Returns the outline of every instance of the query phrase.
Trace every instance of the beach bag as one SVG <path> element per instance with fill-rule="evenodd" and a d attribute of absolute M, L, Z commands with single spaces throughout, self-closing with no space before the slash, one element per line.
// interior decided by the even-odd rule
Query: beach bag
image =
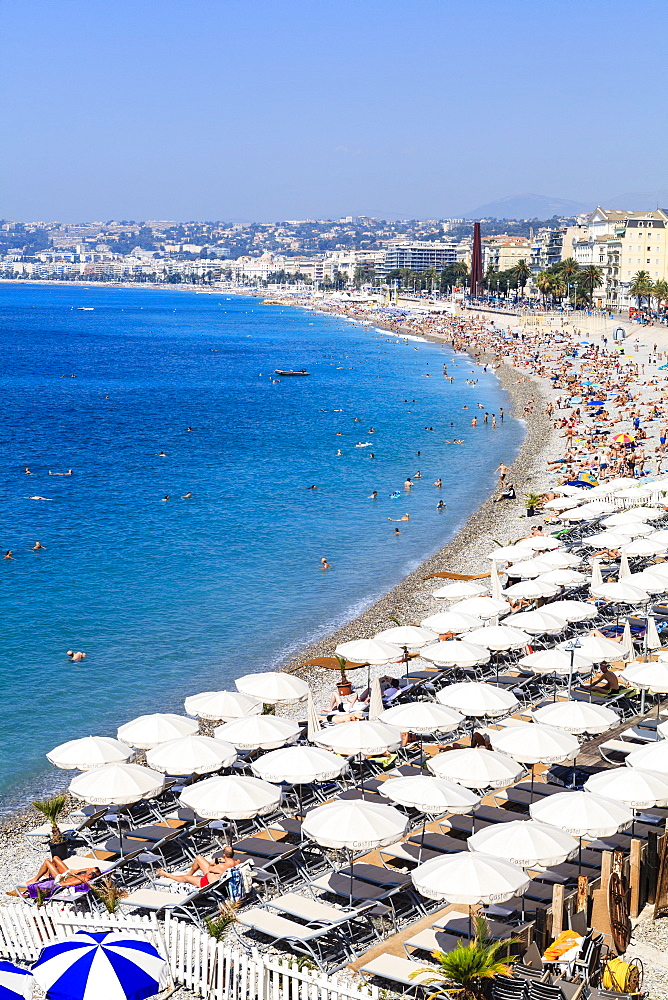
<path fill-rule="evenodd" d="M 230 898 L 234 903 L 239 902 L 242 900 L 245 893 L 243 876 L 237 865 L 230 872 L 228 880 L 228 889 Z"/>

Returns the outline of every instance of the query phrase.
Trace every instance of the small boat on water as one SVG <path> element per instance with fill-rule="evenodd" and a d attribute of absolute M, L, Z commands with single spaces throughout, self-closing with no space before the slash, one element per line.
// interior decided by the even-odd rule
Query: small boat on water
<path fill-rule="evenodd" d="M 308 376 L 310 373 L 304 369 L 300 370 L 282 370 L 276 369 L 274 373 L 280 376 Z"/>

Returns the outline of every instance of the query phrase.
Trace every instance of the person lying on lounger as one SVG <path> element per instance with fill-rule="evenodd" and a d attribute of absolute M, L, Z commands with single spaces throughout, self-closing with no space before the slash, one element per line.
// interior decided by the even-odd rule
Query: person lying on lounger
<path fill-rule="evenodd" d="M 73 886 L 88 882 L 94 877 L 100 874 L 100 869 L 93 866 L 87 869 L 72 871 L 64 861 L 56 857 L 44 861 L 34 878 L 26 881 L 26 885 L 32 885 L 41 881 L 51 880 L 65 886 Z"/>
<path fill-rule="evenodd" d="M 219 879 L 221 875 L 229 869 L 239 864 L 239 860 L 234 858 L 234 849 L 228 845 L 224 848 L 222 856 L 216 856 L 211 863 L 203 855 L 197 855 L 188 872 L 183 874 L 171 874 L 160 868 L 156 871 L 161 876 L 177 882 L 186 883 L 203 888 Z"/>

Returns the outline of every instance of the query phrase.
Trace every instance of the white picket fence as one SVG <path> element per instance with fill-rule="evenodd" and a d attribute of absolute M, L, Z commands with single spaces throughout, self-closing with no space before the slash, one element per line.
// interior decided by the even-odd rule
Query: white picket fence
<path fill-rule="evenodd" d="M 150 940 L 168 960 L 173 981 L 207 1000 L 379 1000 L 379 989 L 372 986 L 356 985 L 349 980 L 308 969 L 299 969 L 297 965 L 254 949 L 249 953 L 216 941 L 192 925 L 167 914 L 164 924 L 154 916 L 94 915 L 78 914 L 47 904 L 40 908 L 18 904 L 0 906 L 0 956 L 25 963 L 34 962 L 45 945 L 79 930 L 122 930 L 140 934 Z"/>

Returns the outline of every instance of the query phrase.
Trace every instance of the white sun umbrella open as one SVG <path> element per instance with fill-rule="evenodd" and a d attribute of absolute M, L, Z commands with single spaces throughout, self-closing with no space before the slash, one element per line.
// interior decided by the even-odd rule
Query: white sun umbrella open
<path fill-rule="evenodd" d="M 576 735 L 583 734 L 599 735 L 618 725 L 620 720 L 618 713 L 608 707 L 579 701 L 558 701 L 533 710 L 533 717 L 535 722 L 563 730 Z"/>
<path fill-rule="evenodd" d="M 519 629 L 503 625 L 490 625 L 474 630 L 466 635 L 466 640 L 494 651 L 504 651 L 521 648 L 531 642 L 531 637 L 525 632 Z"/>
<path fill-rule="evenodd" d="M 619 643 L 601 636 L 590 635 L 579 638 L 580 647 L 577 653 L 590 659 L 595 663 L 599 663 L 606 660 L 610 660 L 614 661 L 622 658 L 623 652 Z"/>
<path fill-rule="evenodd" d="M 572 835 L 552 826 L 530 820 L 514 820 L 489 826 L 470 836 L 467 841 L 467 848 L 471 851 L 503 859 L 522 868 L 546 868 L 563 863 L 577 853 L 578 842 Z"/>
<path fill-rule="evenodd" d="M 74 796 L 92 804 L 104 805 L 108 804 L 125 805 L 158 795 L 164 787 L 164 776 L 149 768 L 140 765 L 124 763 L 110 763 L 78 775 L 70 783 L 69 790 Z"/>
<path fill-rule="evenodd" d="M 533 579 L 550 570 L 550 565 L 541 558 L 533 558 L 528 560 L 519 562 L 507 568 L 506 575 L 510 578 L 520 578 L 526 580 Z"/>
<path fill-rule="evenodd" d="M 488 663 L 490 658 L 489 650 L 471 643 L 458 639 L 452 639 L 443 641 L 422 649 L 421 658 L 442 666 L 470 666 Z"/>
<path fill-rule="evenodd" d="M 536 579 L 531 580 L 525 580 L 507 587 L 503 592 L 503 596 L 515 601 L 524 599 L 529 600 L 552 597 L 556 595 L 559 589 L 557 585 L 543 582 Z"/>
<path fill-rule="evenodd" d="M 529 548 L 536 552 L 544 552 L 550 550 L 555 550 L 560 548 L 562 543 L 558 539 L 551 536 L 536 535 L 521 539 L 516 545 Z"/>
<path fill-rule="evenodd" d="M 651 537 L 646 538 L 637 538 L 625 546 L 624 550 L 628 557 L 649 557 L 665 553 L 668 549 L 668 543 Z"/>
<path fill-rule="evenodd" d="M 238 750 L 273 750 L 295 741 L 300 734 L 300 726 L 292 721 L 269 715 L 260 715 L 237 719 L 214 728 L 214 737 L 230 744 Z"/>
<path fill-rule="evenodd" d="M 578 507 L 584 500 L 584 498 L 576 496 L 569 497 L 563 496 L 564 497 L 554 499 L 547 501 L 543 504 L 543 508 L 553 511 L 564 511 Z"/>
<path fill-rule="evenodd" d="M 364 756 L 373 756 L 395 751 L 401 745 L 401 733 L 399 729 L 379 721 L 371 721 L 363 720 L 343 723 L 322 730 L 317 736 L 317 744 L 339 753 L 351 756 L 360 754 Z"/>
<path fill-rule="evenodd" d="M 668 542 L 668 529 L 659 529 L 651 532 L 650 538 Z M 664 568 L 668 569 L 668 564 L 664 564 Z"/>
<path fill-rule="evenodd" d="M 480 682 L 459 682 L 440 689 L 435 695 L 438 702 L 456 710 L 466 717 L 475 718 L 493 718 L 507 715 L 516 709 L 518 705 L 517 699 L 512 693 L 497 686 Z"/>
<path fill-rule="evenodd" d="M 652 691 L 658 694 L 668 693 L 668 663 L 659 660 L 647 662 L 634 662 L 627 665 L 621 673 L 622 678 L 634 687 L 641 689 L 641 714 L 644 714 L 645 702 L 645 691 Z M 657 718 L 660 707 L 657 703 Z"/>
<path fill-rule="evenodd" d="M 616 550 L 631 541 L 630 537 L 620 532 L 605 531 L 586 537 L 581 540 L 581 544 L 587 548 L 607 550 Z"/>
<path fill-rule="evenodd" d="M 304 836 L 327 848 L 336 849 L 347 849 L 352 851 L 367 850 L 388 845 L 400 839 L 405 832 L 408 825 L 408 818 L 393 806 L 362 800 L 337 800 L 311 810 L 305 817 L 302 828 Z"/>
<path fill-rule="evenodd" d="M 147 752 L 146 759 L 149 766 L 155 770 L 172 775 L 185 775 L 209 773 L 231 765 L 237 760 L 237 752 L 232 745 L 211 737 L 196 734 L 175 739 L 162 744 Z"/>
<path fill-rule="evenodd" d="M 625 763 L 630 768 L 655 772 L 662 775 L 668 775 L 668 739 L 664 738 L 659 741 L 645 745 L 627 755 Z"/>
<path fill-rule="evenodd" d="M 571 552 L 567 552 L 563 550 L 557 550 L 541 554 L 540 558 L 540 562 L 546 564 L 555 569 L 574 569 L 578 567 L 582 564 L 582 558 Z"/>
<path fill-rule="evenodd" d="M 416 867 L 410 876 L 417 891 L 426 898 L 446 901 L 453 904 L 472 906 L 500 903 L 524 892 L 528 887 L 530 879 L 520 867 L 500 859 L 467 851 L 462 851 L 428 861 Z"/>
<path fill-rule="evenodd" d="M 545 649 L 524 656 L 518 661 L 520 665 L 530 668 L 534 672 L 542 674 L 556 674 L 560 676 L 568 676 L 571 669 L 571 655 L 567 650 L 556 648 Z M 572 662 L 573 671 L 586 671 L 591 669 L 593 661 L 586 657 L 579 655 L 574 655 Z"/>
<path fill-rule="evenodd" d="M 510 606 L 508 602 L 504 600 L 499 600 L 486 596 L 479 596 L 481 597 L 470 598 L 451 606 L 448 613 L 462 613 L 485 620 L 492 618 L 510 611 Z"/>
<path fill-rule="evenodd" d="M 624 526 L 641 525 L 647 523 L 642 515 L 637 514 L 634 508 L 620 511 L 605 518 L 602 522 L 605 526 L 614 529 Z"/>
<path fill-rule="evenodd" d="M 501 546 L 493 550 L 486 557 L 496 563 L 512 562 L 531 558 L 533 554 L 531 550 L 526 547 L 522 548 L 516 545 L 509 546 Z"/>
<path fill-rule="evenodd" d="M 552 584 L 559 588 L 566 587 L 574 587 L 582 585 L 586 583 L 589 578 L 583 573 L 571 569 L 557 568 L 543 573 L 537 578 L 537 582 Z"/>
<path fill-rule="evenodd" d="M 625 578 L 626 582 L 631 585 L 639 588 L 651 594 L 658 594 L 668 592 L 668 578 L 659 575 L 653 572 L 653 568 L 651 567 L 640 572 L 631 574 Z"/>
<path fill-rule="evenodd" d="M 586 602 L 569 600 L 551 602 L 549 606 L 550 612 L 569 622 L 580 622 L 586 620 L 592 619 L 598 616 L 598 611 L 595 605 Z"/>
<path fill-rule="evenodd" d="M 568 791 L 545 796 L 530 805 L 531 818 L 566 831 L 579 839 L 584 838 L 593 840 L 614 835 L 622 831 L 631 825 L 633 817 L 629 808 L 622 804 L 601 796 L 582 791 Z"/>
<path fill-rule="evenodd" d="M 485 593 L 487 587 L 467 581 L 457 581 L 439 588 L 432 593 L 432 597 L 453 601 L 457 601 L 465 599 Z"/>
<path fill-rule="evenodd" d="M 666 511 L 661 508 L 646 506 L 639 506 L 632 509 L 636 515 L 644 521 L 652 522 L 660 519 L 666 517 Z"/>
<path fill-rule="evenodd" d="M 245 675 L 234 681 L 239 692 L 261 701 L 265 704 L 272 704 L 277 705 L 298 703 L 306 700 L 308 696 L 309 685 L 303 680 L 285 672 L 275 671 L 268 671 Z"/>
<path fill-rule="evenodd" d="M 160 744 L 179 737 L 193 734 L 198 731 L 198 723 L 192 719 L 174 714 L 162 713 L 156 713 L 139 717 L 121 726 L 117 731 L 118 739 L 138 749 L 150 749 Z"/>
<path fill-rule="evenodd" d="M 431 630 L 422 626 L 407 625 L 405 626 L 398 626 L 384 630 L 377 634 L 375 639 L 386 642 L 409 648 L 419 648 L 438 639 L 438 634 Z"/>
<path fill-rule="evenodd" d="M 451 609 L 446 611 L 438 612 L 422 620 L 422 626 L 431 629 L 439 635 L 444 634 L 453 633 L 458 634 L 479 627 L 483 626 L 483 619 L 472 615 L 454 611 Z"/>
<path fill-rule="evenodd" d="M 183 806 L 192 810 L 203 819 L 220 819 L 239 820 L 252 818 L 273 812 L 279 805 L 282 797 L 281 789 L 274 785 L 253 777 L 232 775 L 208 778 L 189 786 L 181 793 L 180 800 Z"/>
<path fill-rule="evenodd" d="M 618 527 L 626 535 L 632 539 L 643 538 L 651 535 L 654 529 L 648 524 L 641 521 L 635 520 L 633 521 L 625 521 L 618 524 L 605 524 L 613 531 Z"/>
<path fill-rule="evenodd" d="M 547 634 L 554 635 L 564 631 L 567 627 L 567 622 L 555 614 L 550 614 L 549 608 L 513 614 L 504 620 L 504 625 L 517 628 L 531 635 Z"/>
<path fill-rule="evenodd" d="M 575 759 L 580 749 L 578 740 L 574 735 L 555 729 L 535 723 L 520 723 L 501 730 L 492 730 L 489 735 L 493 748 L 514 758 L 522 763 L 532 765 L 538 763 L 553 764 Z"/>
<path fill-rule="evenodd" d="M 377 639 L 364 639 L 354 640 L 337 645 L 335 650 L 336 654 L 352 662 L 376 665 L 380 665 L 392 662 L 398 662 L 404 655 L 403 649 L 398 644 L 375 638 Z"/>
<path fill-rule="evenodd" d="M 499 752 L 477 747 L 471 747 L 439 753 L 429 759 L 428 766 L 434 775 L 457 783 L 469 788 L 481 789 L 493 789 L 505 787 L 514 783 L 525 773 L 525 768 L 513 758 Z"/>
<path fill-rule="evenodd" d="M 459 815 L 471 812 L 480 804 L 480 796 L 463 786 L 445 779 L 424 775 L 391 778 L 381 783 L 379 793 L 392 801 L 409 808 L 413 808 L 423 813 L 422 834 L 420 844 L 419 860 L 422 859 L 427 816 L 439 816 L 446 813 Z"/>
<path fill-rule="evenodd" d="M 613 512 L 617 510 L 617 505 L 615 502 L 602 500 L 594 500 L 579 507 L 579 513 L 584 514 L 591 518 L 599 517 L 604 514 Z"/>
<path fill-rule="evenodd" d="M 464 720 L 464 716 L 455 710 L 435 702 L 419 701 L 396 705 L 383 711 L 379 717 L 379 721 L 393 727 L 401 732 L 411 732 L 419 736 L 440 732 L 450 732 L 458 728 Z"/>
<path fill-rule="evenodd" d="M 638 604 L 643 604 L 649 602 L 649 595 L 644 591 L 627 583 L 626 581 L 619 581 L 605 583 L 598 587 L 591 588 L 591 592 L 593 596 L 602 598 L 608 602 L 615 603 L 621 603 L 633 605 Z"/>
<path fill-rule="evenodd" d="M 344 757 L 319 747 L 299 746 L 293 746 L 275 750 L 265 754 L 252 763 L 253 774 L 266 781 L 276 783 L 286 782 L 295 785 L 326 781 L 339 777 L 348 766 L 348 762 Z"/>
<path fill-rule="evenodd" d="M 58 746 L 46 754 L 47 759 L 55 766 L 62 769 L 88 771 L 110 763 L 119 763 L 127 761 L 133 754 L 132 748 L 119 740 L 109 737 L 96 737 L 90 736 L 68 741 Z"/>
<path fill-rule="evenodd" d="M 633 810 L 668 806 L 668 776 L 636 768 L 619 767 L 615 769 L 600 772 L 589 777 L 584 785 L 584 790 L 622 803 Z"/>
<path fill-rule="evenodd" d="M 224 691 L 207 691 L 186 698 L 184 704 L 185 710 L 188 714 L 207 720 L 225 722 L 241 717 L 246 717 L 262 713 L 263 707 L 262 701 L 237 692 L 232 692 Z"/>

